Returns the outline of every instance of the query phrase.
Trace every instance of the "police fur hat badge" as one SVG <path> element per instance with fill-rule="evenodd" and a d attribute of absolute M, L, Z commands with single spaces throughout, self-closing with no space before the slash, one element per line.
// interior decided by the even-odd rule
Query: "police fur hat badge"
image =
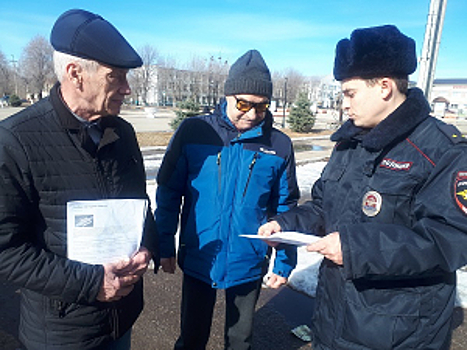
<path fill-rule="evenodd" d="M 346 38 L 339 41 L 336 47 L 336 53 L 334 65 L 334 78 L 339 81 L 354 77 L 368 79 L 388 76 L 391 77 L 405 77 L 416 71 L 417 63 L 415 41 L 401 33 L 395 25 L 386 25 L 380 26 L 353 30 L 350 40 Z"/>

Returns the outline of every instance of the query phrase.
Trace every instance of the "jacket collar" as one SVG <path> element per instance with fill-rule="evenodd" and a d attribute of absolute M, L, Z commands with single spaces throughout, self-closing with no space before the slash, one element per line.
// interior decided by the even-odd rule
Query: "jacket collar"
<path fill-rule="evenodd" d="M 61 124 L 65 129 L 78 130 L 82 127 L 82 123 L 76 118 L 73 115 L 66 105 L 62 98 L 60 90 L 60 83 L 56 83 L 52 88 L 50 92 L 50 99 L 54 109 L 56 111 Z"/>
<path fill-rule="evenodd" d="M 84 143 L 84 133 L 85 123 L 79 121 L 72 113 L 66 105 L 61 95 L 60 88 L 60 83 L 56 83 L 52 88 L 50 92 L 50 100 L 63 128 L 69 130 L 74 133 L 78 133 L 83 145 Z M 110 115 L 100 118 L 99 119 L 99 123 L 103 133 L 99 148 L 111 143 L 119 139 L 118 133 L 117 129 L 118 129 L 115 116 Z"/>
<path fill-rule="evenodd" d="M 413 88 L 408 91 L 407 99 L 393 112 L 373 129 L 366 129 L 355 126 L 350 119 L 338 130 L 330 137 L 332 141 L 341 141 L 355 139 L 361 139 L 362 146 L 370 150 L 376 151 L 381 150 L 393 142 L 404 137 L 420 123 L 428 117 L 431 109 L 421 90 L 417 88 Z"/>

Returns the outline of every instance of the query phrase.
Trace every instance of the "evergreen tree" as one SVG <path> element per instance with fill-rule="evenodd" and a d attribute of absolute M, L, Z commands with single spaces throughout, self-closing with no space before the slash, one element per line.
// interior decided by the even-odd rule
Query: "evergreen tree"
<path fill-rule="evenodd" d="M 306 93 L 301 92 L 299 96 L 291 110 L 287 121 L 292 131 L 302 133 L 310 132 L 314 126 L 316 117 L 311 110 L 311 103 L 308 99 Z"/>
<path fill-rule="evenodd" d="M 9 104 L 13 107 L 20 107 L 22 105 L 22 101 L 21 100 L 17 95 L 14 94 L 10 96 L 9 100 Z"/>
<path fill-rule="evenodd" d="M 183 120 L 189 117 L 195 116 L 200 114 L 200 105 L 194 100 L 190 98 L 186 100 L 181 102 L 180 102 L 178 106 L 179 110 L 176 111 L 176 118 L 170 122 L 170 125 L 173 130 L 176 130 L 180 124 Z"/>

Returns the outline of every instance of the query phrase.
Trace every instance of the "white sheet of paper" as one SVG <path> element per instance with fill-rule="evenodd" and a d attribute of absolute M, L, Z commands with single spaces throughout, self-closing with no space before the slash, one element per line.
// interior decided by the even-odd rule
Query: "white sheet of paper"
<path fill-rule="evenodd" d="M 290 231 L 284 231 L 275 233 L 270 236 L 265 236 L 246 234 L 239 236 L 255 239 L 260 239 L 264 241 L 268 241 L 289 244 L 299 246 L 307 245 L 312 243 L 322 238 L 314 235 Z"/>
<path fill-rule="evenodd" d="M 102 264 L 116 262 L 129 258 L 139 250 L 147 211 L 148 201 L 143 199 L 108 199 L 106 200 L 84 201 L 73 201 L 67 203 L 67 240 L 68 258 L 74 260 L 90 264 Z"/>

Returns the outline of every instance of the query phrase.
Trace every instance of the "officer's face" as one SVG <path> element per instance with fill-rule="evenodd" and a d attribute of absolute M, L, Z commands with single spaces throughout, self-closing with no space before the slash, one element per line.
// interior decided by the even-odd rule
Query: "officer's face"
<path fill-rule="evenodd" d="M 356 126 L 366 128 L 372 128 L 379 124 L 383 119 L 387 117 L 387 106 L 384 99 L 386 92 L 379 82 L 370 85 L 367 80 L 356 78 L 343 81 L 342 86 L 343 99 L 342 106 L 343 110 L 354 123 Z"/>
<path fill-rule="evenodd" d="M 245 95 L 226 96 L 227 104 L 227 115 L 238 131 L 243 132 L 248 130 L 254 127 L 264 120 L 269 103 L 268 98 L 263 96 L 243 94 Z"/>
<path fill-rule="evenodd" d="M 128 69 L 124 69 L 107 66 L 100 64 L 95 72 L 85 72 L 83 78 L 83 88 L 84 96 L 88 111 L 93 117 L 90 119 L 94 119 L 100 116 L 113 115 L 119 114 L 124 98 L 131 93 L 127 78 Z"/>

